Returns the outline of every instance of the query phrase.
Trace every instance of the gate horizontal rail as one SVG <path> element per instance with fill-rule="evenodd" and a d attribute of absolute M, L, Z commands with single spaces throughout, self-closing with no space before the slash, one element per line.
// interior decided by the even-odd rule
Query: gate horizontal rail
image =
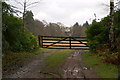
<path fill-rule="evenodd" d="M 70 47 L 69 45 L 53 45 L 52 46 L 59 47 Z M 88 47 L 89 46 L 79 46 L 71 45 L 71 47 Z M 52 45 L 43 45 L 44 46 L 50 46 Z"/>
<path fill-rule="evenodd" d="M 44 40 L 48 40 L 55 41 L 59 41 L 61 39 L 42 39 Z M 88 41 L 86 40 L 80 40 L 81 41 Z M 70 40 L 63 40 L 65 41 L 69 41 Z M 75 40 L 71 40 L 71 41 L 75 41 Z M 78 40 L 76 40 L 76 41 L 80 41 Z M 69 36 L 69 38 L 70 38 L 70 37 Z"/>
<path fill-rule="evenodd" d="M 60 37 L 56 36 L 42 36 L 40 37 L 52 38 L 70 38 L 68 37 L 64 37 L 60 36 L 62 37 L 58 36 Z M 85 37 L 71 37 L 74 38 L 87 38 Z M 40 35 L 39 34 L 39 36 L 40 36 Z"/>
<path fill-rule="evenodd" d="M 60 42 L 60 44 L 71 44 L 66 42 L 65 42 Z M 52 42 L 42 42 L 45 43 L 54 43 Z M 79 44 L 81 43 L 71 43 L 72 44 Z M 86 43 L 82 43 L 81 44 L 85 44 Z"/>

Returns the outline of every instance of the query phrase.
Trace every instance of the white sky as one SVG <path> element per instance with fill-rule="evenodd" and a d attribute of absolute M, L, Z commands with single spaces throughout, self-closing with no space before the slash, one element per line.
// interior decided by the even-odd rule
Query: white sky
<path fill-rule="evenodd" d="M 39 1 L 40 1 L 38 5 L 32 8 L 29 8 L 30 11 L 31 9 L 34 15 L 34 18 L 40 20 L 40 21 L 44 20 L 48 22 L 52 22 L 57 23 L 55 22 L 60 22 L 66 25 L 66 26 L 70 26 L 76 23 L 77 21 L 80 24 L 82 24 L 86 22 L 87 20 L 90 24 L 91 22 L 95 17 L 94 18 L 94 13 L 96 13 L 97 17 L 97 19 L 100 19 L 108 15 L 109 13 L 109 8 L 110 7 L 106 6 L 107 5 L 109 5 L 110 0 L 26 0 L 29 1 L 28 3 Z M 14 0 L 9 0 L 9 3 L 16 6 L 20 8 L 23 8 L 20 5 L 15 3 Z M 21 2 L 25 0 L 16 0 Z M 102 5 L 105 4 L 106 4 L 106 5 Z"/>

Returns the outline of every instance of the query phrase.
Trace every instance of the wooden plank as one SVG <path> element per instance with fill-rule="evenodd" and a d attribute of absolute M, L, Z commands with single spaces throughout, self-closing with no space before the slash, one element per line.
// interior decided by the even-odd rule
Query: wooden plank
<path fill-rule="evenodd" d="M 70 45 L 52 45 L 54 47 L 70 47 Z M 50 48 L 51 45 L 42 45 L 45 46 L 49 46 Z"/>
<path fill-rule="evenodd" d="M 72 40 L 71 38 L 71 41 L 88 41 L 86 40 Z M 68 40 L 63 40 L 66 41 L 70 41 Z"/>
<path fill-rule="evenodd" d="M 60 42 L 60 44 L 68 44 L 70 43 L 64 42 Z M 72 43 L 71 41 L 71 44 L 86 44 L 84 43 L 79 43 L 81 42 L 77 43 Z M 52 42 L 42 42 L 45 43 L 54 43 Z"/>
<path fill-rule="evenodd" d="M 78 50 L 89 50 L 89 48 L 73 48 L 71 49 Z"/>
<path fill-rule="evenodd" d="M 61 39 L 42 39 L 45 41 L 50 41 L 48 40 L 53 41 L 59 41 Z M 73 40 L 71 39 L 71 41 L 86 41 L 88 40 Z M 65 41 L 70 41 L 70 40 L 62 40 Z"/>
<path fill-rule="evenodd" d="M 41 35 L 41 45 L 43 48 L 43 37 Z"/>
<path fill-rule="evenodd" d="M 54 43 L 52 42 L 42 42 L 45 43 Z"/>
<path fill-rule="evenodd" d="M 65 39 L 62 39 L 57 42 L 53 42 L 51 45 L 47 46 L 46 47 L 46 48 L 50 46 L 54 46 L 53 45 L 58 43 L 67 39 L 68 38 L 63 38 Z"/>
<path fill-rule="evenodd" d="M 84 47 L 88 47 L 87 42 L 86 44 L 87 40 L 86 39 L 85 41 L 86 37 L 65 37 L 51 36 L 38 36 L 39 44 L 40 48 L 42 45 L 42 47 L 47 48 L 62 49 L 89 49 Z M 85 44 L 83 46 L 79 44 Z M 63 45 L 65 44 L 70 44 L 68 45 Z M 50 45 L 48 44 L 46 43 L 50 43 Z M 80 43 L 77 43 L 78 42 Z M 75 45 L 72 45 L 73 44 Z M 84 46 L 85 45 L 87 46 Z"/>
<path fill-rule="evenodd" d="M 70 49 L 76 50 L 90 50 L 87 48 L 72 48 Z M 50 49 L 68 49 L 70 48 L 47 48 Z"/>
<path fill-rule="evenodd" d="M 70 37 L 66 37 L 58 36 L 42 36 L 45 38 L 68 38 Z"/>
<path fill-rule="evenodd" d="M 41 48 L 43 44 L 42 40 L 43 42 L 42 37 L 43 36 L 38 36 L 39 45 Z"/>
<path fill-rule="evenodd" d="M 73 47 L 89 47 L 87 46 L 82 46 L 70 45 L 72 46 L 68 45 L 42 45 L 45 46 L 49 46 L 60 47 L 70 47 L 68 48 Z"/>
<path fill-rule="evenodd" d="M 71 50 L 71 37 L 69 37 L 69 46 Z"/>
<path fill-rule="evenodd" d="M 44 41 L 46 40 L 49 41 L 47 40 L 54 41 L 59 41 L 61 39 L 43 39 Z"/>
<path fill-rule="evenodd" d="M 40 43 L 40 36 L 38 36 L 39 47 L 40 46 L 41 48 Z"/>
<path fill-rule="evenodd" d="M 74 40 L 79 41 L 79 42 L 84 44 L 88 46 L 87 43 L 83 43 L 82 40 L 76 40 L 75 38 L 71 38 Z M 86 41 L 87 41 L 87 40 L 86 39 Z"/>
<path fill-rule="evenodd" d="M 66 36 L 67 37 L 59 36 L 42 36 L 44 39 L 44 37 L 49 38 L 70 38 Z M 85 37 L 71 37 L 74 38 L 87 38 Z"/>
<path fill-rule="evenodd" d="M 82 44 L 87 45 L 84 43 L 70 43 L 73 44 Z"/>
<path fill-rule="evenodd" d="M 70 43 L 64 42 L 60 42 L 60 44 L 68 44 Z M 54 43 L 52 42 L 42 42 L 45 43 Z M 79 42 L 79 44 L 80 44 L 80 43 Z"/>
<path fill-rule="evenodd" d="M 68 48 L 47 48 L 50 49 L 70 49 Z"/>

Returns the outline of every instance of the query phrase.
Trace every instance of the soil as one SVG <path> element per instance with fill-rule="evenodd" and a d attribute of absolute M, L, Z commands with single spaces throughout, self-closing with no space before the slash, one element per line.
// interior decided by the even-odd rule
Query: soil
<path fill-rule="evenodd" d="M 70 56 L 69 56 L 63 68 L 64 72 L 63 78 L 82 78 L 84 80 L 87 78 L 99 78 L 97 75 L 92 72 L 91 68 L 84 67 L 84 66 L 81 62 L 82 58 L 81 60 L 81 55 L 83 52 L 84 51 L 80 51 L 78 50 L 77 52 L 77 50 Z"/>
<path fill-rule="evenodd" d="M 37 57 L 35 57 L 35 59 L 31 62 L 25 65 L 19 69 L 14 73 L 9 75 L 4 75 L 3 78 L 39 78 L 43 77 L 40 73 L 41 70 L 44 64 L 44 61 L 45 57 L 49 56 L 52 52 L 48 52 L 41 54 L 37 55 Z"/>
<path fill-rule="evenodd" d="M 81 79 L 85 80 L 85 78 L 98 78 L 98 76 L 92 72 L 92 69 L 88 68 L 83 66 L 83 64 L 80 64 L 82 59 L 81 58 L 81 53 L 82 55 L 83 51 L 76 50 L 75 52 L 68 57 L 64 65 L 63 66 L 62 71 L 63 69 L 64 74 L 60 77 L 56 74 L 51 73 L 41 72 L 42 71 L 42 67 L 44 67 L 45 63 L 44 64 L 44 59 L 51 54 L 52 54 L 52 52 L 48 52 L 44 53 L 41 55 L 41 54 L 36 57 L 33 61 L 25 65 L 14 73 L 15 74 L 11 74 L 3 77 L 6 78 L 47 78 L 48 76 L 49 75 L 54 76 L 54 78 L 83 78 Z M 46 76 L 47 74 L 47 77 Z"/>

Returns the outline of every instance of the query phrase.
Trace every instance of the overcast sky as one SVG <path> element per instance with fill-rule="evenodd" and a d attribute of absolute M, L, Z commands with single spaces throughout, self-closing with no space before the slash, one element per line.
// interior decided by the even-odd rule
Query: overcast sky
<path fill-rule="evenodd" d="M 97 19 L 100 19 L 108 15 L 109 13 L 109 7 L 107 6 L 106 5 L 109 5 L 110 0 L 40 0 L 40 1 L 39 4 L 38 4 L 34 7 L 33 8 L 29 8 L 30 11 L 31 9 L 34 15 L 34 18 L 40 20 L 40 21 L 44 20 L 48 22 L 52 22 L 57 23 L 55 22 L 60 22 L 66 25 L 66 26 L 70 26 L 76 23 L 77 21 L 80 24 L 82 24 L 86 22 L 87 20 L 90 23 L 94 18 L 95 20 L 94 13 L 95 13 L 97 17 Z M 23 8 L 20 5 L 15 3 L 14 0 L 9 0 L 9 3 L 16 6 L 20 8 Z M 28 2 L 29 3 L 37 1 L 39 1 L 39 0 L 27 0 Z M 21 2 L 25 0 L 16 0 Z M 105 5 L 103 5 L 104 3 Z"/>

